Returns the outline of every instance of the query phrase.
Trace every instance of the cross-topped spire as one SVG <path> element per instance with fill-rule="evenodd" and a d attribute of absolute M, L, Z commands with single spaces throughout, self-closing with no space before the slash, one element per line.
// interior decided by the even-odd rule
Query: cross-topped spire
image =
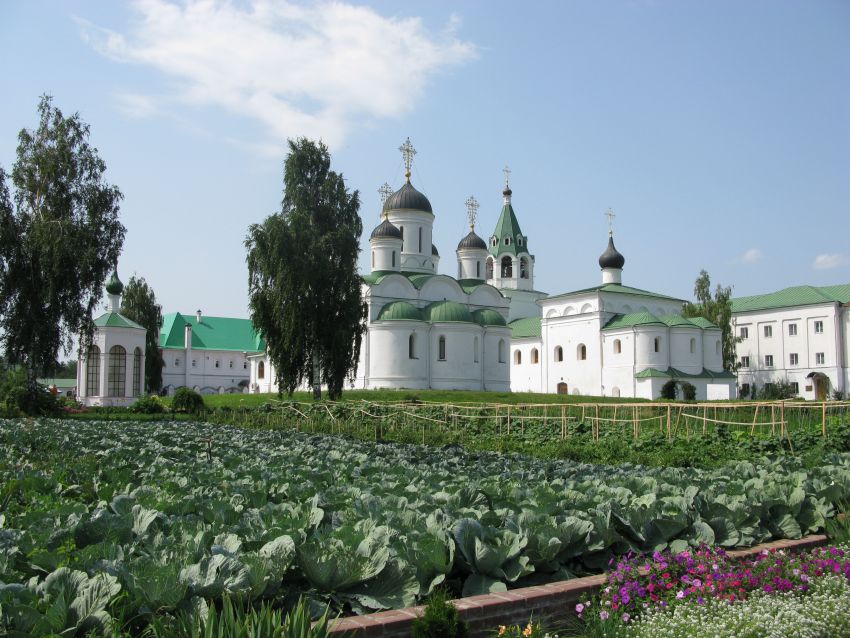
<path fill-rule="evenodd" d="M 413 162 L 413 158 L 417 152 L 410 141 L 409 137 L 407 137 L 404 143 L 398 148 L 402 153 L 406 171 L 405 176 L 409 182 L 411 175 L 411 167 Z"/>
<path fill-rule="evenodd" d="M 509 180 L 511 172 L 507 164 L 505 166 L 502 170 L 505 176 L 505 189 L 509 188 Z"/>
<path fill-rule="evenodd" d="M 613 236 L 613 221 L 616 216 L 612 209 L 610 207 L 604 215 L 608 217 L 609 229 L 609 236 Z"/>
<path fill-rule="evenodd" d="M 384 217 L 388 217 L 388 211 L 383 210 L 383 204 L 385 204 L 387 200 L 393 192 L 392 188 L 386 181 L 377 191 L 381 197 L 382 205 L 382 214 Z"/>
<path fill-rule="evenodd" d="M 474 196 L 470 196 L 465 202 L 467 209 L 467 214 L 470 227 L 471 230 L 474 231 L 475 224 L 477 220 L 477 212 L 480 206 Z"/>

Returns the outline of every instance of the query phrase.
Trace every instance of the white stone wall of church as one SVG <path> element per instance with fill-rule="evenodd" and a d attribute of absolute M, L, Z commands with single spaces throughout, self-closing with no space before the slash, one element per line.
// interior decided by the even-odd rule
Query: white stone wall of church
<path fill-rule="evenodd" d="M 474 350 L 475 337 L 479 337 L 479 348 L 483 334 L 482 328 L 476 324 L 460 323 L 436 323 L 431 326 L 430 341 L 431 357 L 430 386 L 434 389 L 461 389 L 476 390 L 481 389 L 483 374 L 483 365 L 481 353 L 476 357 Z M 441 337 L 445 337 L 445 359 L 439 359 L 439 342 Z"/>
<path fill-rule="evenodd" d="M 703 332 L 700 328 L 671 327 L 669 331 L 670 347 L 670 366 L 682 371 L 693 374 L 701 374 L 703 367 Z"/>
<path fill-rule="evenodd" d="M 635 328 L 636 340 L 636 350 L 635 359 L 637 372 L 650 368 L 665 370 L 670 366 L 669 351 L 669 335 L 666 327 L 644 326 L 639 326 Z M 656 353 L 656 339 L 658 339 L 658 348 Z"/>
<path fill-rule="evenodd" d="M 601 395 L 601 388 L 600 317 L 594 313 L 586 313 L 582 315 L 542 320 L 542 343 L 548 362 L 543 388 L 545 392 L 556 393 L 559 382 L 568 383 L 569 394 Z M 563 362 L 555 361 L 555 349 L 558 345 L 563 348 Z M 580 351 L 583 344 L 586 349 L 586 359 L 580 359 Z"/>
<path fill-rule="evenodd" d="M 388 238 L 370 239 L 370 244 L 372 255 L 372 271 L 398 271 L 401 267 L 401 248 L 402 242 L 398 239 Z"/>
<path fill-rule="evenodd" d="M 607 396 L 635 397 L 634 362 L 635 338 L 633 329 L 625 329 L 617 331 L 606 331 L 602 333 L 603 363 L 602 395 Z M 615 352 L 615 345 L 619 340 L 620 352 Z"/>
<path fill-rule="evenodd" d="M 429 325 L 423 322 L 403 321 L 390 321 L 369 325 L 369 371 L 368 388 L 412 388 L 419 389 L 428 387 L 428 372 L 429 356 L 428 343 Z M 409 339 L 411 334 L 415 335 L 414 359 L 409 358 Z"/>
<path fill-rule="evenodd" d="M 718 372 L 723 371 L 722 346 L 722 332 L 719 330 L 707 330 L 703 332 L 703 366 L 709 370 Z"/>
<path fill-rule="evenodd" d="M 487 250 L 473 249 L 465 249 L 456 251 L 458 259 L 458 279 L 484 279 L 486 275 L 485 262 L 487 254 Z"/>
<path fill-rule="evenodd" d="M 541 385 L 542 369 L 545 364 L 540 339 L 519 339 L 511 341 L 510 366 L 510 384 L 512 392 L 541 392 Z M 534 351 L 537 351 L 537 362 L 534 361 Z M 517 352 L 520 356 L 518 364 Z"/>
<path fill-rule="evenodd" d="M 406 270 L 422 272 L 435 272 L 431 258 L 432 234 L 434 215 L 423 211 L 410 211 L 393 211 L 389 213 L 388 218 L 393 224 L 403 230 L 403 242 L 401 262 L 402 270 Z M 420 228 L 421 232 L 421 246 L 420 243 Z"/>
<path fill-rule="evenodd" d="M 240 382 L 248 383 L 251 377 L 246 354 L 240 351 L 195 349 L 181 349 L 167 348 L 162 350 L 164 362 L 162 387 L 170 394 L 179 387 L 186 386 L 206 394 L 242 391 Z"/>
<path fill-rule="evenodd" d="M 487 391 L 506 392 L 511 390 L 510 348 L 511 344 L 511 328 L 492 326 L 485 328 L 483 341 L 484 349 L 482 358 L 484 366 L 484 385 L 483 389 Z M 505 351 L 501 361 L 499 357 L 500 346 Z"/>
<path fill-rule="evenodd" d="M 138 329 L 114 327 L 98 327 L 94 332 L 92 344 L 98 347 L 100 354 L 97 364 L 99 368 L 99 388 L 96 394 L 88 395 L 87 377 L 88 363 L 87 357 L 81 357 L 78 361 L 78 399 L 86 406 L 129 406 L 138 398 L 133 395 L 134 381 L 134 359 L 136 348 L 140 351 L 141 360 L 140 387 L 139 395 L 144 394 L 145 336 L 147 331 Z M 115 346 L 121 346 L 125 351 L 125 391 L 121 397 L 108 397 L 108 377 L 110 362 L 110 350 Z"/>

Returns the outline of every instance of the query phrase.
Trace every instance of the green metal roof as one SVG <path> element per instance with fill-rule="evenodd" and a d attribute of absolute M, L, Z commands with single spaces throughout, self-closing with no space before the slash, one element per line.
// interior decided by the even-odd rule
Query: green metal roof
<path fill-rule="evenodd" d="M 421 289 L 427 281 L 436 276 L 436 274 L 425 273 L 406 271 L 375 271 L 362 277 L 363 281 L 370 285 L 376 285 L 380 283 L 389 276 L 394 275 L 399 275 L 409 280 L 416 289 Z M 457 282 L 463 291 L 469 294 L 479 287 L 487 284 L 483 279 L 462 279 L 458 280 L 448 275 L 438 275 Z"/>
<path fill-rule="evenodd" d="M 445 300 L 431 303 L 422 310 L 422 314 L 429 321 L 433 323 L 440 322 L 461 322 L 474 323 L 472 316 L 466 307 L 456 302 Z"/>
<path fill-rule="evenodd" d="M 639 312 L 635 313 L 619 314 L 613 316 L 602 329 L 616 329 L 633 327 L 641 325 L 666 325 L 663 321 L 654 315 L 648 312 Z"/>
<path fill-rule="evenodd" d="M 250 320 L 246 319 L 202 316 L 200 324 L 194 314 L 185 316 L 180 313 L 169 313 L 163 317 L 163 325 L 160 331 L 159 347 L 166 349 L 172 348 L 181 349 L 185 348 L 185 325 L 192 325 L 192 348 L 202 350 L 226 350 L 250 352 L 261 352 L 265 350 L 265 343 L 255 330 Z"/>
<path fill-rule="evenodd" d="M 591 292 L 603 292 L 625 294 L 659 299 L 667 301 L 675 301 L 685 303 L 685 300 L 648 291 L 612 283 L 608 283 L 597 286 L 551 296 L 547 299 L 553 299 Z"/>
<path fill-rule="evenodd" d="M 506 326 L 506 322 L 503 316 L 495 310 L 489 309 L 480 309 L 473 312 L 472 313 L 473 320 L 477 323 L 483 326 Z"/>
<path fill-rule="evenodd" d="M 809 286 L 809 285 L 790 287 L 773 293 L 735 298 L 731 299 L 733 312 L 741 312 L 828 303 L 838 303 L 845 304 L 850 302 L 850 284 L 821 287 Z"/>
<path fill-rule="evenodd" d="M 689 373 L 671 367 L 665 370 L 660 370 L 653 368 L 648 368 L 635 374 L 635 378 L 670 378 L 685 379 L 689 378 L 700 379 L 736 379 L 736 374 L 726 371 L 716 372 L 703 368 L 702 372 L 697 374 Z"/>
<path fill-rule="evenodd" d="M 422 313 L 410 303 L 403 301 L 396 301 L 387 304 L 381 309 L 376 320 L 390 320 L 397 321 L 402 320 L 423 321 Z"/>
<path fill-rule="evenodd" d="M 118 313 L 112 312 L 108 312 L 94 319 L 94 325 L 98 327 L 115 327 L 140 329 L 144 330 L 144 327 Z"/>
<path fill-rule="evenodd" d="M 722 329 L 716 325 L 709 320 L 703 317 L 694 317 L 686 318 L 689 322 L 705 330 L 715 330 L 719 331 Z"/>
<path fill-rule="evenodd" d="M 473 292 L 477 288 L 487 283 L 484 280 L 471 278 L 469 279 L 461 279 L 456 281 L 467 294 Z"/>
<path fill-rule="evenodd" d="M 512 338 L 526 338 L 541 337 L 541 317 L 530 317 L 514 320 L 508 324 L 512 331 Z"/>
<path fill-rule="evenodd" d="M 522 233 L 514 211 L 510 202 L 506 202 L 503 207 L 492 236 L 490 244 L 488 248 L 490 254 L 494 256 L 505 252 L 517 255 L 518 253 L 528 253 L 527 242 L 527 238 Z M 503 239 L 510 237 L 510 244 L 506 246 Z M 497 245 L 493 247 L 492 242 L 494 236 L 498 241 Z M 519 247 L 517 239 L 522 237 L 522 245 Z"/>

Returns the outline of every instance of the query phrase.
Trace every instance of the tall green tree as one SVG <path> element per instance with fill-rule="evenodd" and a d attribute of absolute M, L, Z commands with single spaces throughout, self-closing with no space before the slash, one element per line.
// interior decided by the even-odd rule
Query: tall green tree
<path fill-rule="evenodd" d="M 125 230 L 118 217 L 121 191 L 104 180 L 106 165 L 89 142 L 89 126 L 76 114 L 66 118 L 47 95 L 38 104 L 39 124 L 35 130 L 22 130 L 18 137 L 17 157 L 11 172 L 13 194 L 10 200 L 5 173 L 0 173 L 0 341 L 10 363 L 23 364 L 33 388 L 38 371 L 54 370 L 60 349 L 69 353 L 74 336 L 81 335 L 83 345 L 90 342 L 93 331 L 92 314 L 102 295 L 106 278 L 121 252 Z"/>
<path fill-rule="evenodd" d="M 320 384 L 325 383 L 331 400 L 340 397 L 345 379 L 355 375 L 365 325 L 366 307 L 361 294 L 361 280 L 356 271 L 362 222 L 359 216 L 359 192 L 348 193 L 342 175 L 330 170 L 330 155 L 325 145 L 302 138 L 289 141 L 289 153 L 284 164 L 284 191 L 281 211 L 250 227 L 246 241 L 249 282 L 249 307 L 252 321 L 267 343 L 269 357 L 276 371 L 279 388 L 290 394 L 306 379 L 311 379 L 315 398 L 320 398 Z"/>
<path fill-rule="evenodd" d="M 732 290 L 731 286 L 724 287 L 719 284 L 715 288 L 713 297 L 711 291 L 711 282 L 709 274 L 705 270 L 701 270 L 694 287 L 695 302 L 686 304 L 683 311 L 684 317 L 702 317 L 709 320 L 722 330 L 722 346 L 723 366 L 725 370 L 735 372 L 738 366 L 735 346 L 739 339 L 735 336 L 733 323 L 731 298 Z"/>
<path fill-rule="evenodd" d="M 124 288 L 121 301 L 121 314 L 141 325 L 147 330 L 145 356 L 145 387 L 147 392 L 156 392 L 160 390 L 162 382 L 163 359 L 158 345 L 159 331 L 163 322 L 161 305 L 157 304 L 155 294 L 143 277 L 132 276 Z"/>

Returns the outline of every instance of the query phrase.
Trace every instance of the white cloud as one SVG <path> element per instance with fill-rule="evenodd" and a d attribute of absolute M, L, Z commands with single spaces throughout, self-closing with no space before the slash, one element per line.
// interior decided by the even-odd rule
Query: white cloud
<path fill-rule="evenodd" d="M 760 261 L 763 255 L 760 249 L 756 248 L 749 248 L 741 257 L 741 262 L 747 264 L 751 264 Z"/>
<path fill-rule="evenodd" d="M 85 40 L 102 54 L 117 61 L 153 67 L 174 80 L 175 94 L 165 97 L 125 94 L 119 97 L 121 109 L 135 117 L 149 115 L 175 104 L 193 107 L 216 106 L 263 123 L 275 140 L 301 135 L 322 139 L 331 146 L 340 145 L 354 126 L 380 118 L 398 117 L 410 112 L 424 95 L 427 81 L 441 69 L 475 58 L 476 47 L 455 35 L 460 20 L 453 14 L 441 34 L 430 34 L 419 17 L 385 18 L 370 8 L 330 1 L 304 6 L 283 0 L 251 0 L 241 3 L 218 0 L 191 0 L 177 5 L 163 0 L 137 0 L 135 7 L 141 19 L 124 35 L 78 19 Z"/>
<path fill-rule="evenodd" d="M 817 270 L 826 270 L 838 267 L 846 263 L 846 258 L 840 254 L 820 254 L 822 255 L 817 255 L 813 263 L 812 267 Z"/>

